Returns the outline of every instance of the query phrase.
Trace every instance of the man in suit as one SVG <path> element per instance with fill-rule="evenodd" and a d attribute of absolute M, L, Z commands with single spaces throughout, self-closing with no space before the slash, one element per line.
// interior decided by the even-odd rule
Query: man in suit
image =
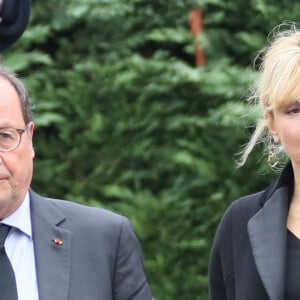
<path fill-rule="evenodd" d="M 126 218 L 106 210 L 88 207 L 66 201 L 45 198 L 38 195 L 30 189 L 33 172 L 33 161 L 35 154 L 33 146 L 34 123 L 32 117 L 30 102 L 26 91 L 21 81 L 14 75 L 1 68 L 0 74 L 0 222 L 11 227 L 9 234 L 5 241 L 5 248 L 14 272 L 17 292 L 19 300 L 141 300 L 152 300 L 151 294 L 143 268 L 142 255 L 138 241 L 130 224 Z"/>
<path fill-rule="evenodd" d="M 86 299 L 91 300 L 113 300 L 146 300 L 151 299 L 151 293 L 144 272 L 141 251 L 138 241 L 128 220 L 109 211 L 81 206 L 66 201 L 43 198 L 32 191 L 30 185 L 33 172 L 33 159 L 35 154 L 32 143 L 34 128 L 30 104 L 26 91 L 23 85 L 15 76 L 0 68 L 0 216 L 0 222 L 11 227 L 9 234 L 5 241 L 5 249 L 13 268 L 15 285 L 19 300 L 68 300 Z M 29 20 L 30 10 L 30 0 L 0 0 L 0 52 L 5 51 L 17 41 L 25 30 Z"/>

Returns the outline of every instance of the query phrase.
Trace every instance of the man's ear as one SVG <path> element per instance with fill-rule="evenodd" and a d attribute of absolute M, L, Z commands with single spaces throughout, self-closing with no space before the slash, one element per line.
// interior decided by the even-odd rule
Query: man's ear
<path fill-rule="evenodd" d="M 33 137 L 35 125 L 33 121 L 32 121 L 28 123 L 28 130 L 31 137 L 32 138 Z"/>
<path fill-rule="evenodd" d="M 271 112 L 265 112 L 264 114 L 264 118 L 266 125 L 268 128 L 269 132 L 272 136 L 275 144 L 276 144 L 280 143 L 280 139 L 276 130 L 274 116 L 275 115 Z"/>

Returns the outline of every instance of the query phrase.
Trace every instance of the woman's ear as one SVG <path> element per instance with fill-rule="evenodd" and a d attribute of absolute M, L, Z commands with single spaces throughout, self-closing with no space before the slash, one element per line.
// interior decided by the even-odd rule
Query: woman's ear
<path fill-rule="evenodd" d="M 264 118 L 266 125 L 267 126 L 269 131 L 273 138 L 275 144 L 276 144 L 280 143 L 280 139 L 276 130 L 274 116 L 275 115 L 271 112 L 265 112 L 264 114 Z"/>

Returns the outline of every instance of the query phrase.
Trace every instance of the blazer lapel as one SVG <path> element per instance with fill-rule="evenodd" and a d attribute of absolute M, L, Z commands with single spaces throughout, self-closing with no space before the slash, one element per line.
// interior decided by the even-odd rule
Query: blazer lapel
<path fill-rule="evenodd" d="M 248 221 L 248 231 L 253 254 L 257 269 L 268 295 L 271 300 L 284 300 L 284 284 L 285 280 L 284 276 L 285 272 L 286 246 L 286 227 L 288 208 L 288 187 L 279 187 L 266 202 L 262 209 L 253 217 Z"/>
<path fill-rule="evenodd" d="M 36 265 L 37 276 L 39 296 L 39 300 L 64 300 L 68 299 L 68 295 L 71 253 L 71 233 L 67 230 L 60 228 L 59 225 L 65 220 L 65 216 L 61 213 L 53 203 L 46 200 L 31 191 L 30 193 L 31 203 L 31 210 L 34 246 Z"/>

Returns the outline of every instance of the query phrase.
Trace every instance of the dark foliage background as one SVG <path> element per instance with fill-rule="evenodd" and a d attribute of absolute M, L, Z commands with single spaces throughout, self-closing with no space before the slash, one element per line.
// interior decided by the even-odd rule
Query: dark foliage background
<path fill-rule="evenodd" d="M 2 58 L 3 62 L 25 80 L 33 102 L 36 125 L 35 143 L 36 155 L 33 188 L 41 194 L 67 199 L 89 205 L 106 207 L 129 217 L 141 241 L 145 260 L 145 268 L 156 300 L 182 299 L 187 300 L 207 299 L 207 265 L 211 243 L 218 221 L 231 201 L 242 195 L 263 188 L 275 176 L 266 165 L 261 149 L 256 149 L 244 168 L 236 169 L 235 154 L 241 150 L 240 146 L 247 141 L 259 112 L 245 103 L 249 87 L 255 81 L 256 73 L 250 69 L 256 53 L 264 44 L 271 29 L 284 20 L 299 20 L 300 5 L 297 1 L 203 0 L 61 0 L 33 1 L 31 22 L 23 37 Z M 204 31 L 199 41 L 205 52 L 206 65 L 199 68 L 194 67 L 194 39 L 188 24 L 188 13 L 199 6 L 204 14 Z"/>

